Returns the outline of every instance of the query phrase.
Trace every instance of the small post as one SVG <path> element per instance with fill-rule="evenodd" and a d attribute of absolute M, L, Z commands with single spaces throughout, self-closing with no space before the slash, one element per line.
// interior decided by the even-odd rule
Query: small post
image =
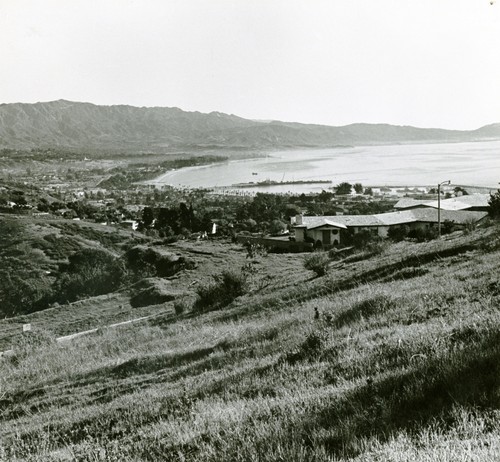
<path fill-rule="evenodd" d="M 448 186 L 451 182 L 451 180 L 447 180 L 438 184 L 438 238 L 442 237 L 441 236 L 441 212 L 440 201 L 441 189 L 441 185 L 446 184 L 448 184 Z"/>
<path fill-rule="evenodd" d="M 441 184 L 438 184 L 438 238 L 442 237 L 441 236 L 441 227 L 440 210 L 440 192 Z"/>

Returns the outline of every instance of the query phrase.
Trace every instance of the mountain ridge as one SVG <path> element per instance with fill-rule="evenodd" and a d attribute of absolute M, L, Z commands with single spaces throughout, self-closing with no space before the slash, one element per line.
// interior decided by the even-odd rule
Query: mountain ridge
<path fill-rule="evenodd" d="M 37 147 L 60 147 L 78 149 L 110 149 L 159 151 L 171 148 L 229 148 L 268 149 L 294 147 L 329 147 L 343 145 L 360 145 L 402 143 L 478 141 L 500 139 L 500 123 L 489 124 L 474 130 L 452 130 L 437 128 L 422 128 L 405 125 L 355 123 L 343 126 L 334 126 L 277 121 L 258 121 L 216 111 L 205 113 L 197 111 L 185 111 L 176 107 L 140 107 L 129 105 L 98 105 L 86 102 L 77 102 L 61 99 L 56 101 L 32 103 L 0 103 L 0 148 L 27 149 Z"/>

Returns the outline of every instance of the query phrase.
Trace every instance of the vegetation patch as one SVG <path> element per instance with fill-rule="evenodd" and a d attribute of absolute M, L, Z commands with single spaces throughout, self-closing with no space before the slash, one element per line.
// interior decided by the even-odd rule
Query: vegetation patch
<path fill-rule="evenodd" d="M 196 265 L 192 259 L 158 248 L 149 247 L 142 245 L 130 249 L 125 253 L 125 258 L 129 267 L 137 278 L 148 276 L 168 277 L 174 275 L 184 269 L 193 269 Z"/>
<path fill-rule="evenodd" d="M 205 285 L 199 286 L 196 290 L 198 297 L 194 304 L 193 309 L 196 311 L 207 311 L 221 308 L 227 306 L 238 297 L 245 294 L 248 290 L 247 275 L 240 271 L 231 271 L 227 270 L 219 275 L 214 275 L 212 281 Z"/>
<path fill-rule="evenodd" d="M 313 271 L 317 276 L 322 276 L 326 274 L 328 270 L 330 264 L 330 260 L 327 253 L 322 251 L 318 251 L 308 255 L 304 259 L 304 265 L 305 269 Z"/>
<path fill-rule="evenodd" d="M 148 278 L 142 280 L 131 287 L 132 295 L 130 299 L 130 303 L 132 307 L 138 307 L 159 304 L 178 299 L 184 295 L 182 292 L 176 291 L 168 280 L 157 278 Z"/>

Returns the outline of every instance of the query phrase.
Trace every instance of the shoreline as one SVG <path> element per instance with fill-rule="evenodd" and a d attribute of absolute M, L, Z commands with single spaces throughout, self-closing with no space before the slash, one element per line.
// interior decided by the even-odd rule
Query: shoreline
<path fill-rule="evenodd" d="M 176 187 L 190 188 L 259 189 L 266 192 L 321 192 L 319 186 L 323 185 L 325 190 L 329 184 L 334 185 L 345 181 L 352 184 L 360 183 L 365 187 L 377 187 L 400 188 L 403 181 L 407 184 L 433 187 L 444 177 L 451 179 L 455 186 L 467 186 L 476 183 L 473 189 L 481 188 L 483 191 L 498 190 L 498 181 L 496 172 L 500 172 L 500 160 L 496 156 L 500 145 L 500 141 L 489 141 L 482 143 L 464 143 L 459 151 L 454 150 L 458 143 L 424 145 L 420 144 L 404 145 L 388 145 L 383 147 L 365 147 L 347 148 L 338 146 L 334 149 L 292 149 L 265 153 L 261 152 L 252 157 L 183 168 L 167 171 L 155 178 L 142 183 L 159 187 L 163 184 Z M 266 181 L 253 181 L 263 177 Z M 280 181 L 286 175 L 289 180 Z"/>

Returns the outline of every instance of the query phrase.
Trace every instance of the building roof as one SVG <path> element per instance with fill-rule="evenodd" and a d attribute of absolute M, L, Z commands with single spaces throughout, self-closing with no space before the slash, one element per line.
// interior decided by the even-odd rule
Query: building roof
<path fill-rule="evenodd" d="M 314 229 L 323 226 L 332 226 L 345 229 L 349 227 L 391 226 L 419 222 L 438 223 L 438 210 L 430 207 L 407 210 L 371 215 L 352 215 L 330 216 L 302 216 L 302 225 L 296 225 L 294 219 L 291 224 L 297 227 L 303 227 L 307 229 Z M 441 210 L 441 222 L 447 220 L 452 221 L 458 224 L 464 224 L 471 221 L 478 222 L 487 216 L 487 212 Z"/>
<path fill-rule="evenodd" d="M 307 229 L 314 229 L 319 228 L 325 226 L 329 226 L 343 229 L 347 229 L 347 226 L 345 224 L 338 222 L 338 220 L 333 221 L 331 218 L 337 218 L 339 217 L 319 216 L 314 216 L 310 217 L 303 217 L 302 225 L 294 225 L 297 227 L 303 227 Z"/>
<path fill-rule="evenodd" d="M 405 209 L 417 207 L 422 206 L 429 203 L 429 200 L 417 200 L 412 198 L 404 197 L 397 202 L 394 206 L 395 209 Z"/>
<path fill-rule="evenodd" d="M 458 224 L 464 224 L 471 221 L 476 223 L 484 218 L 489 214 L 486 212 L 482 212 L 458 210 L 441 210 L 441 220 L 442 222 L 446 220 L 452 221 Z M 416 219 L 415 221 L 438 223 L 438 210 L 434 208 L 426 208 L 424 209 L 416 209 L 409 211 L 414 215 Z"/>
<path fill-rule="evenodd" d="M 489 202 L 490 196 L 487 194 L 472 194 L 442 200 L 440 205 L 441 209 L 446 210 L 465 210 L 469 208 L 476 207 L 483 207 L 485 208 L 489 206 Z M 438 207 L 438 200 L 425 204 L 426 206 L 436 208 Z"/>
<path fill-rule="evenodd" d="M 472 194 L 440 200 L 440 206 L 442 210 L 464 210 L 475 207 L 481 207 L 485 208 L 489 205 L 488 203 L 490 198 L 489 194 Z M 417 200 L 410 198 L 402 198 L 394 206 L 395 209 L 408 209 L 418 207 L 425 207 L 438 208 L 438 201 L 436 200 L 431 201 Z"/>
<path fill-rule="evenodd" d="M 415 222 L 417 220 L 413 212 L 416 210 L 406 210 L 404 211 L 399 211 L 395 212 L 383 213 L 375 215 L 375 216 L 379 221 L 381 226 L 399 225 L 407 223 Z"/>

